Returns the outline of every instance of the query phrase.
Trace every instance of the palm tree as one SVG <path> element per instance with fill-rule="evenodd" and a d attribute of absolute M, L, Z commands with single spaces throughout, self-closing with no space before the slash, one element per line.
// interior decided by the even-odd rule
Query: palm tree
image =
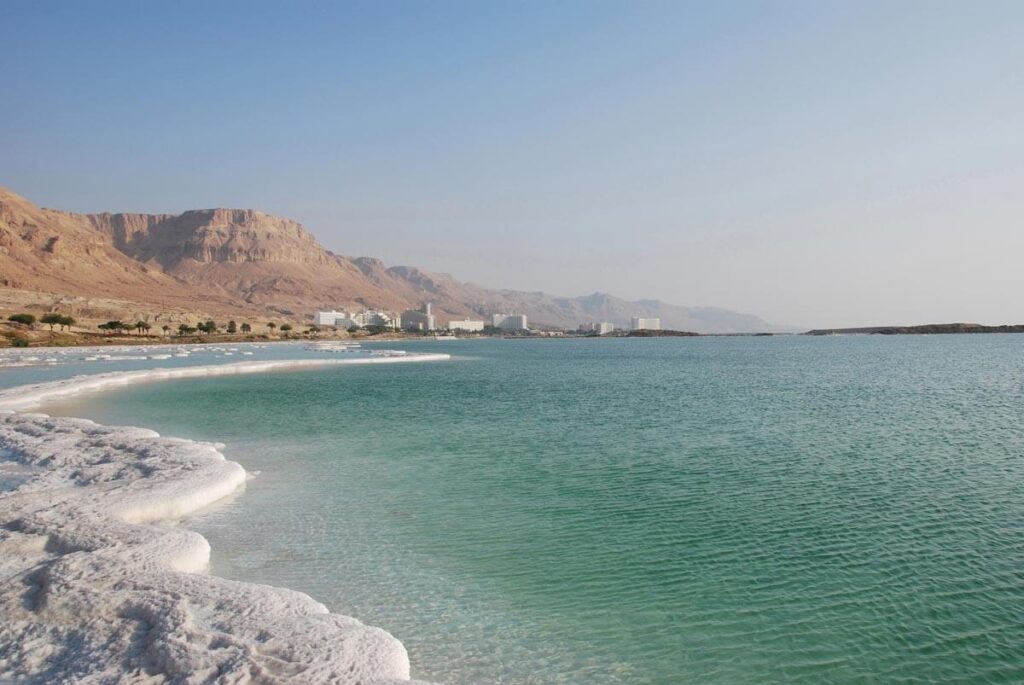
<path fill-rule="evenodd" d="M 165 336 L 170 332 L 171 328 L 169 325 L 165 324 L 160 328 Z"/>
<path fill-rule="evenodd" d="M 134 328 L 140 333 L 149 331 L 151 327 L 147 322 L 140 320 L 134 324 Z"/>
<path fill-rule="evenodd" d="M 276 324 L 273 322 L 268 322 L 267 327 L 270 331 L 272 335 L 276 327 Z"/>
<path fill-rule="evenodd" d="M 249 333 L 251 332 L 251 328 L 250 324 L 246 323 L 242 323 L 240 328 L 243 333 Z"/>

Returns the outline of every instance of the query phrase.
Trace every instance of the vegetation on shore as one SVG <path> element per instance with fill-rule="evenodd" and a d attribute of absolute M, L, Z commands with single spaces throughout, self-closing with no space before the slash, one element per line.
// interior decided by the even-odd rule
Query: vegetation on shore
<path fill-rule="evenodd" d="M 272 321 L 264 324 L 232 320 L 222 325 L 211 319 L 190 323 L 181 323 L 174 326 L 166 322 L 160 325 L 142 319 L 132 322 L 114 319 L 98 323 L 79 323 L 72 317 L 53 312 L 37 316 L 31 313 L 17 312 L 4 316 L 0 315 L 0 347 L 97 346 L 135 344 L 265 342 L 283 340 L 343 339 L 377 337 L 415 337 L 383 327 L 371 327 L 354 331 L 311 325 L 301 330 L 289 322 L 277 323 Z"/>

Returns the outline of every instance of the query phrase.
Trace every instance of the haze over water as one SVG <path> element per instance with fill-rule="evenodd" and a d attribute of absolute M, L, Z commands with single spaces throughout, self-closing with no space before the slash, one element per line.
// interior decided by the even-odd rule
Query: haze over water
<path fill-rule="evenodd" d="M 1020 682 L 1024 677 L 1024 433 L 1024 336 L 978 336 L 691 339 L 461 342 L 435 345 L 459 357 L 447 363 L 176 381 L 127 389 L 53 410 L 158 429 L 163 434 L 224 441 L 227 456 L 260 473 L 243 494 L 190 522 L 213 546 L 213 573 L 307 591 L 330 608 L 390 630 L 408 647 L 415 677 L 454 683 L 899 682 Z"/>

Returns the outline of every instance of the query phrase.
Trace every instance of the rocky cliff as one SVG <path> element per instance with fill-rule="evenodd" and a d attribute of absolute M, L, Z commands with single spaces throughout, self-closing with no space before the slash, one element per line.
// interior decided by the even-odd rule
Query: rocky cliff
<path fill-rule="evenodd" d="M 296 222 L 252 210 L 213 209 L 188 211 L 180 215 L 117 214 L 67 215 L 89 224 L 97 231 L 108 237 L 119 251 L 139 261 L 154 261 L 166 269 L 172 269 L 185 260 L 207 263 L 280 262 L 284 263 L 327 264 L 332 261 L 330 255 L 320 248 L 314 237 Z"/>
<path fill-rule="evenodd" d="M 319 308 L 370 306 L 398 310 L 430 299 L 442 318 L 469 316 L 484 317 L 496 312 L 523 312 L 537 325 L 573 327 L 584 321 L 599 320 L 625 325 L 631 316 L 660 316 L 665 327 L 704 332 L 746 332 L 775 330 L 758 318 L 720 309 L 679 307 L 655 301 L 630 302 L 604 294 L 573 298 L 506 290 L 492 290 L 412 267 L 387 266 L 375 258 L 339 256 L 325 249 L 299 223 L 251 209 L 190 210 L 178 215 L 117 213 L 79 214 L 40 208 L 18 195 L 0 188 L 0 287 L 23 291 L 123 300 L 158 309 L 286 316 L 302 321 Z"/>

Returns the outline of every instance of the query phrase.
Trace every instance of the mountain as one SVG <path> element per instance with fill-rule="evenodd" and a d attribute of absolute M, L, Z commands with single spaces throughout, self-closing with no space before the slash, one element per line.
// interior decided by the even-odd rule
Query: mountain
<path fill-rule="evenodd" d="M 148 313 L 168 320 L 183 319 L 197 314 L 251 316 L 308 320 L 316 309 L 362 306 L 399 310 L 431 300 L 442 320 L 463 316 L 482 317 L 501 312 L 526 313 L 533 325 L 572 328 L 585 321 L 608 321 L 625 326 L 633 315 L 661 317 L 663 327 L 711 333 L 773 331 L 780 330 L 756 317 L 711 307 L 684 307 L 651 300 L 632 302 L 601 293 L 571 299 L 542 293 L 490 289 L 408 266 L 388 267 L 376 258 L 339 256 L 323 248 L 298 222 L 249 209 L 190 210 L 180 214 L 80 214 L 42 208 L 0 187 L 0 296 L 0 304 L 18 302 L 48 307 L 72 305 L 87 313 L 123 309 L 138 317 Z"/>

